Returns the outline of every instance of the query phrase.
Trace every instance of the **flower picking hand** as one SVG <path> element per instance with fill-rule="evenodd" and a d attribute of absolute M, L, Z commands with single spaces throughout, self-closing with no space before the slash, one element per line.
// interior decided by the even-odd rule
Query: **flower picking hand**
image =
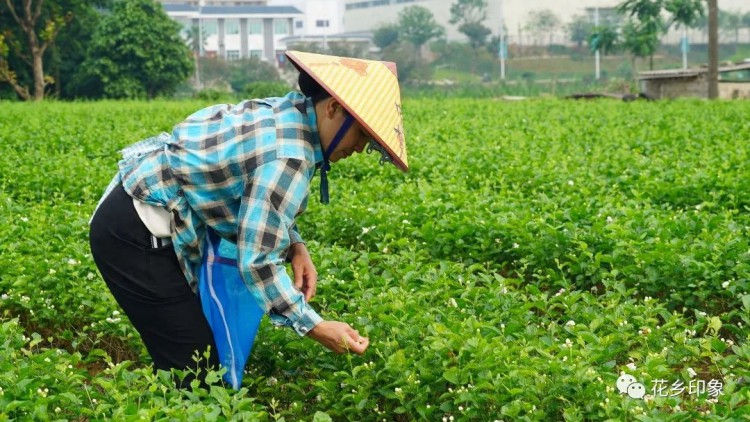
<path fill-rule="evenodd" d="M 307 249 L 304 243 L 295 243 L 290 248 L 292 271 L 293 269 L 295 287 L 303 293 L 307 302 L 315 296 L 317 283 L 317 272 Z"/>
<path fill-rule="evenodd" d="M 346 323 L 335 321 L 323 321 L 314 327 L 307 335 L 309 337 L 336 353 L 343 353 L 347 351 L 358 354 L 363 354 L 369 345 L 369 339 L 359 335 L 358 331 L 354 329 Z"/>

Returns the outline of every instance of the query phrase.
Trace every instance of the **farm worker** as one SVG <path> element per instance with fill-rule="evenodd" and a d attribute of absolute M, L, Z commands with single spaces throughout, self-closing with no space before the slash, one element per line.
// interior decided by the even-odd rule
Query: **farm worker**
<path fill-rule="evenodd" d="M 193 356 L 210 348 L 209 366 L 217 367 L 214 339 L 196 293 L 208 231 L 212 231 L 235 247 L 239 273 L 258 304 L 274 324 L 286 326 L 336 352 L 364 353 L 370 341 L 344 322 L 326 321 L 307 303 L 316 294 L 317 272 L 296 226 L 294 218 L 306 209 L 311 178 L 320 170 L 320 202 L 328 203 L 327 173 L 331 164 L 366 149 L 379 151 L 382 162 L 391 162 L 405 172 L 408 168 L 395 65 L 389 63 L 290 51 L 285 54 L 299 71 L 300 92 L 291 92 L 283 97 L 248 100 L 235 105 L 217 105 L 200 110 L 175 127 L 172 132 L 141 141 L 123 150 L 118 172 L 105 192 L 90 223 L 90 242 L 93 258 L 109 289 L 139 333 L 152 358 L 155 369 L 196 368 Z M 284 271 L 284 261 L 291 263 L 293 279 Z"/>

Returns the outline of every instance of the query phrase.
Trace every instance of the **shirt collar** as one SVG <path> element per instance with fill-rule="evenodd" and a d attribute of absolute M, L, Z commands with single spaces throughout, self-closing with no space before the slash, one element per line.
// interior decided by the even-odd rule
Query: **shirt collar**
<path fill-rule="evenodd" d="M 313 144 L 314 156 L 316 167 L 320 166 L 323 163 L 324 157 L 317 126 L 317 118 L 314 105 L 311 98 L 307 97 L 305 99 L 306 114 L 308 119 L 308 125 L 309 125 L 313 140 Z"/>

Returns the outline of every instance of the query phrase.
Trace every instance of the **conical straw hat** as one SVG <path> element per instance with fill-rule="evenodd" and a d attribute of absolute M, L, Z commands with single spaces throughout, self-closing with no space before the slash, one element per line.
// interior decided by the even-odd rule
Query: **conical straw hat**
<path fill-rule="evenodd" d="M 395 63 L 325 55 L 294 51 L 287 51 L 286 55 L 300 71 L 306 72 L 314 79 L 354 117 L 392 157 L 394 165 L 405 171 L 409 170 L 401 110 L 401 101 Z"/>

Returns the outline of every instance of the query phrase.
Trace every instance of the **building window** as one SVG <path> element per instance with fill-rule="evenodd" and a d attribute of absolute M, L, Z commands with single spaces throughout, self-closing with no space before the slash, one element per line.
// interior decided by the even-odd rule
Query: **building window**
<path fill-rule="evenodd" d="M 216 19 L 203 19 L 201 24 L 203 33 L 206 37 L 218 34 L 218 23 Z"/>
<path fill-rule="evenodd" d="M 279 35 L 284 35 L 289 34 L 289 25 L 288 20 L 284 19 L 275 19 L 274 22 L 274 34 Z"/>
<path fill-rule="evenodd" d="M 295 23 L 295 27 L 296 29 L 300 29 L 304 27 L 303 26 L 304 22 L 302 21 L 296 21 Z"/>
<path fill-rule="evenodd" d="M 240 57 L 239 50 L 227 50 L 226 53 L 226 59 L 229 60 L 238 60 Z"/>
<path fill-rule="evenodd" d="M 321 28 L 325 27 L 326 28 L 330 26 L 329 20 L 316 20 L 316 27 Z"/>
<path fill-rule="evenodd" d="M 248 19 L 247 23 L 248 33 L 250 35 L 257 35 L 262 34 L 262 21 L 259 19 Z"/>
<path fill-rule="evenodd" d="M 249 56 L 252 58 L 262 58 L 263 54 L 263 50 L 254 49 L 250 49 L 252 50 L 249 50 Z"/>
<path fill-rule="evenodd" d="M 224 23 L 224 27 L 225 35 L 238 35 L 240 31 L 239 19 L 225 19 Z"/>

